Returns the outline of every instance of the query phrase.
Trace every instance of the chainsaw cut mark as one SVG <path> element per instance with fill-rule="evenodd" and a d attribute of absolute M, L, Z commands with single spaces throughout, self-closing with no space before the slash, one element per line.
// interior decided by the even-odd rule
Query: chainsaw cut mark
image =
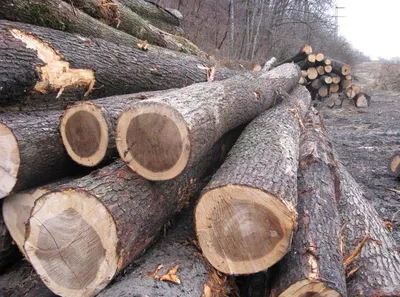
<path fill-rule="evenodd" d="M 47 94 L 53 92 L 58 91 L 57 97 L 58 99 L 67 87 L 79 87 L 83 86 L 88 88 L 84 96 L 87 96 L 92 90 L 95 83 L 95 78 L 94 71 L 90 69 L 71 69 L 69 63 L 60 55 L 47 43 L 32 35 L 17 29 L 11 29 L 10 32 L 15 38 L 24 42 L 27 48 L 37 51 L 38 58 L 44 62 L 45 66 L 37 66 L 36 70 L 40 74 L 41 80 L 36 83 L 34 89 L 36 91 L 43 94 Z"/>

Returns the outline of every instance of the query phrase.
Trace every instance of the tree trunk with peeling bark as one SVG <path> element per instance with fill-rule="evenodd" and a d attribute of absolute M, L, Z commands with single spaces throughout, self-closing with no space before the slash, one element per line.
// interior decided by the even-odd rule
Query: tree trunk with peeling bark
<path fill-rule="evenodd" d="M 77 167 L 68 156 L 64 148 L 58 129 L 58 121 L 63 112 L 59 111 L 48 111 L 46 112 L 36 112 L 8 113 L 0 114 L 0 150 L 2 153 L 0 156 L 0 167 L 2 170 L 0 173 L 0 199 L 7 196 L 12 193 L 24 190 L 68 175 L 78 169 Z"/>
<path fill-rule="evenodd" d="M 194 244 L 195 235 L 194 231 L 192 210 L 184 212 L 180 217 L 178 224 L 174 230 L 166 231 L 169 233 L 162 238 L 141 257 L 129 265 L 121 274 L 114 283 L 101 292 L 97 297 L 135 296 L 168 297 L 206 296 L 216 296 L 219 292 L 220 296 L 227 296 L 232 289 L 226 276 L 218 273 L 201 255 Z M 169 277 L 165 274 L 172 268 L 176 267 L 176 265 L 179 265 L 177 272 Z M 156 272 L 157 268 L 160 264 L 164 266 Z M 167 279 L 163 281 L 159 279 L 159 277 Z"/>
<path fill-rule="evenodd" d="M 115 276 L 122 269 L 141 254 L 144 249 L 148 247 L 163 226 L 173 214 L 186 205 L 191 197 L 204 186 L 205 179 L 221 161 L 241 131 L 233 131 L 218 142 L 199 162 L 185 171 L 180 177 L 168 182 L 152 183 L 134 173 L 120 161 L 116 162 L 86 176 L 54 189 L 37 200 L 32 211 L 24 248 L 30 261 L 42 279 L 54 293 L 64 296 L 92 296 L 100 292 Z"/>
<path fill-rule="evenodd" d="M 340 220 L 336 204 L 337 200 L 341 198 L 337 188 L 338 180 L 335 169 L 336 164 L 333 155 L 331 144 L 327 142 L 321 129 L 323 125 L 314 109 L 310 109 L 304 120 L 305 128 L 302 132 L 300 139 L 300 152 L 298 176 L 298 200 L 297 204 L 298 224 L 297 230 L 294 235 L 291 250 L 278 265 L 271 297 L 297 297 L 319 295 L 328 297 L 347 297 L 345 274 L 340 246 Z"/>
<path fill-rule="evenodd" d="M 231 151 L 228 158 L 213 177 L 211 181 L 205 189 L 197 205 L 195 214 L 196 230 L 202 251 L 205 256 L 216 269 L 228 274 L 249 274 L 265 270 L 280 260 L 287 252 L 290 247 L 293 232 L 295 228 L 297 195 L 298 146 L 302 119 L 310 105 L 310 95 L 304 87 L 298 85 L 286 99 L 284 103 L 263 113 L 248 125 Z"/>
<path fill-rule="evenodd" d="M 30 104 L 34 103 L 38 98 L 52 100 L 72 92 L 68 99 L 78 101 L 84 99 L 86 95 L 90 99 L 122 94 L 127 94 L 142 91 L 167 89 L 177 87 L 182 87 L 195 83 L 207 81 L 207 69 L 198 65 L 212 67 L 211 61 L 195 56 L 166 50 L 160 53 L 150 50 L 146 51 L 136 48 L 127 47 L 98 39 L 83 38 L 76 35 L 41 27 L 25 24 L 10 22 L 2 20 L 0 24 L 0 57 L 4 57 L 3 66 L 0 70 L 0 104 L 12 104 L 16 99 L 31 97 Z M 223 68 L 217 68 L 214 79 L 218 80 L 233 76 L 237 72 Z"/>
<path fill-rule="evenodd" d="M 248 72 L 220 82 L 198 84 L 191 86 L 137 103 L 121 115 L 118 121 L 117 134 L 117 147 L 120 157 L 135 171 L 149 180 L 166 180 L 171 179 L 179 175 L 185 167 L 194 163 L 209 149 L 218 138 L 228 131 L 252 119 L 265 110 L 272 107 L 281 100 L 279 94 L 284 94 L 291 91 L 297 84 L 300 73 L 299 67 L 292 64 L 286 64 L 267 72 Z M 143 141 L 135 141 L 139 138 Z"/>

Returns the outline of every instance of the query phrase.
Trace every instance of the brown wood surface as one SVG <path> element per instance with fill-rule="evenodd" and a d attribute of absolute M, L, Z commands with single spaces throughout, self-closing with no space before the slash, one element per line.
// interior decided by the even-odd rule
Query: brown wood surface
<path fill-rule="evenodd" d="M 265 112 L 255 119 L 248 125 L 231 151 L 228 158 L 213 177 L 211 181 L 204 190 L 196 209 L 196 230 L 203 253 L 214 267 L 227 274 L 246 274 L 258 272 L 266 269 L 281 259 L 289 248 L 293 231 L 295 227 L 295 210 L 297 195 L 298 141 L 299 141 L 301 121 L 310 103 L 310 96 L 307 90 L 302 86 L 297 86 L 283 104 Z"/>
<path fill-rule="evenodd" d="M 400 177 L 400 151 L 398 152 L 397 152 L 392 156 L 390 158 L 388 164 L 388 171 L 390 174 L 391 175 L 395 177 Z"/>

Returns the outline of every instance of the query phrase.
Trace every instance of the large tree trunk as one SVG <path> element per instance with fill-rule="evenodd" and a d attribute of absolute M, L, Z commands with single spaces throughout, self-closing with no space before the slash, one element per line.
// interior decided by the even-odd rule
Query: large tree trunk
<path fill-rule="evenodd" d="M 194 163 L 211 147 L 218 138 L 228 131 L 254 118 L 264 110 L 270 108 L 280 101 L 281 96 L 295 87 L 299 79 L 300 71 L 295 64 L 286 64 L 267 72 L 249 72 L 221 82 L 207 83 L 190 86 L 172 93 L 140 102 L 122 114 L 118 121 L 117 134 L 117 147 L 120 157 L 135 171 L 149 180 L 167 180 L 176 177 L 183 171 L 185 167 Z"/>
<path fill-rule="evenodd" d="M 249 124 L 231 151 L 228 158 L 214 176 L 209 184 L 205 189 L 196 208 L 196 229 L 200 245 L 205 256 L 216 269 L 228 274 L 248 274 L 265 270 L 278 261 L 286 254 L 290 246 L 296 220 L 298 149 L 301 122 L 310 104 L 310 95 L 304 87 L 298 86 L 284 103 L 269 111 L 265 112 Z"/>
<path fill-rule="evenodd" d="M 16 113 L 5 113 L 0 115 L 0 149 L 1 153 L 0 158 L 0 198 L 5 197 L 12 193 L 30 188 L 66 176 L 78 168 L 68 156 L 64 149 L 58 129 L 58 122 L 62 112 L 58 111 L 48 111 L 46 112 Z"/>
<path fill-rule="evenodd" d="M 12 243 L 12 239 L 8 231 L 1 212 L 0 213 L 0 275 L 3 271 L 5 271 L 3 270 L 16 261 L 20 258 L 20 254 L 18 251 L 17 247 Z M 2 205 L 1 200 L 0 202 L 0 208 Z M 2 296 L 1 293 L 0 296 Z"/>
<path fill-rule="evenodd" d="M 298 201 L 297 205 L 298 223 L 298 228 L 294 235 L 291 250 L 279 264 L 271 297 L 292 297 L 313 296 L 346 297 L 346 282 L 341 251 L 340 228 L 340 219 L 336 205 L 336 201 L 340 198 L 340 194 L 336 187 L 338 183 L 331 144 L 327 141 L 321 129 L 323 125 L 314 109 L 310 109 L 304 120 L 305 126 L 300 138 L 300 152 L 298 176 Z"/>
<path fill-rule="evenodd" d="M 99 165 L 100 163 L 105 164 L 109 163 L 118 156 L 115 140 L 115 135 L 117 120 L 122 112 L 141 100 L 151 98 L 157 95 L 163 94 L 171 91 L 157 91 L 115 96 L 103 98 L 91 101 L 81 101 L 67 107 L 64 113 L 60 119 L 60 132 L 64 145 L 69 156 L 76 162 L 81 165 L 91 167 Z"/>
<path fill-rule="evenodd" d="M 353 252 L 365 236 L 369 238 L 352 264 L 349 269 L 358 269 L 348 280 L 347 286 L 348 296 L 356 296 L 371 297 L 378 296 L 387 297 L 400 296 L 400 256 L 395 241 L 376 211 L 370 203 L 366 200 L 364 192 L 342 164 L 338 163 L 338 168 L 340 179 L 340 184 L 341 198 L 338 205 L 342 223 L 345 224 L 344 235 L 346 252 L 345 253 L 346 257 Z"/>
<path fill-rule="evenodd" d="M 121 3 L 139 15 L 151 24 L 160 29 L 168 32 L 174 34 L 182 34 L 183 32 L 180 26 L 180 20 L 174 15 L 169 11 L 158 5 L 153 2 L 142 0 L 117 0 Z"/>
<path fill-rule="evenodd" d="M 210 167 L 215 166 L 220 162 L 222 157 L 231 146 L 236 137 L 237 131 L 232 131 L 217 144 L 196 164 L 188 169 L 178 178 L 168 182 L 152 183 L 134 173 L 122 163 L 118 161 L 87 176 L 65 185 L 60 189 L 56 189 L 37 200 L 32 211 L 24 247 L 30 261 L 48 287 L 57 294 L 64 296 L 93 296 L 106 286 L 116 274 L 140 254 L 152 241 L 162 227 L 174 213 L 186 205 L 189 199 L 204 186 L 204 177 L 210 174 Z"/>
<path fill-rule="evenodd" d="M 46 287 L 35 272 L 32 267 L 28 262 L 22 260 L 13 266 L 4 274 L 0 276 L 0 296 L 3 297 L 58 297 Z"/>
<path fill-rule="evenodd" d="M 200 50 L 192 43 L 183 37 L 174 35 L 160 29 L 148 23 L 148 21 L 117 1 L 112 0 L 108 3 L 105 3 L 99 0 L 72 0 L 75 7 L 80 9 L 95 18 L 100 20 L 105 23 L 140 39 L 148 41 L 151 44 L 153 44 L 173 50 L 193 54 L 201 54 Z"/>
<path fill-rule="evenodd" d="M 192 209 L 183 213 L 176 229 L 159 241 L 140 258 L 135 261 L 124 270 L 114 283 L 99 294 L 98 297 L 146 296 L 157 297 L 162 297 L 166 296 L 170 297 L 205 296 L 226 296 L 231 292 L 231 288 L 227 277 L 220 274 L 203 258 L 193 243 L 195 238 Z M 177 278 L 173 284 L 167 281 L 162 281 L 157 278 L 167 274 L 168 269 L 169 270 L 177 265 L 180 265 L 176 273 Z M 158 271 L 153 276 L 152 274 L 160 264 L 164 267 Z M 174 280 L 173 275 L 169 280 Z"/>
<path fill-rule="evenodd" d="M 57 92 L 59 98 L 64 93 L 75 90 L 74 97 L 69 99 L 77 101 L 84 99 L 84 95 L 90 94 L 90 98 L 94 98 L 152 90 L 159 90 L 186 86 L 194 83 L 207 81 L 207 70 L 198 65 L 211 66 L 211 61 L 196 56 L 170 51 L 166 51 L 158 54 L 154 51 L 145 51 L 112 43 L 99 39 L 89 39 L 63 32 L 36 26 L 5 21 L 0 21 L 0 57 L 4 58 L 2 67 L 0 71 L 0 103 L 11 103 L 19 98 L 34 97 L 45 98 L 44 94 L 49 94 L 50 100 L 55 100 Z M 237 72 L 218 67 L 214 79 L 223 79 L 233 76 Z"/>

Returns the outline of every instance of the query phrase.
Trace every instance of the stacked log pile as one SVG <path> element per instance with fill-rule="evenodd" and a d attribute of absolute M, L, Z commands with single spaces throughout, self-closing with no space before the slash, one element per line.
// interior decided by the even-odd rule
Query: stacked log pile
<path fill-rule="evenodd" d="M 389 231 L 363 196 L 363 192 L 341 164 L 327 136 L 319 114 L 312 107 L 312 95 L 321 97 L 341 91 L 361 94 L 360 89 L 351 83 L 350 70 L 347 65 L 319 54 L 313 55 L 311 46 L 304 46 L 296 56 L 277 63 L 274 57 L 259 71 L 234 71 L 220 67 L 182 36 L 179 13 L 143 0 L 86 0 L 29 2 L 18 0 L 0 1 L 0 57 L 4 66 L 0 71 L 0 198 L 3 206 L 0 221 L 0 296 L 177 296 L 219 297 L 239 294 L 232 282 L 233 275 L 240 275 L 240 294 L 245 297 L 324 296 L 398 296 L 400 291 L 400 259 Z M 389 169 L 398 174 L 399 157 L 395 155 Z M 178 226 L 170 232 L 169 226 L 179 212 L 181 217 Z M 358 107 L 366 102 L 354 100 Z"/>
<path fill-rule="evenodd" d="M 302 70 L 302 74 L 298 84 L 305 85 L 312 95 L 314 100 L 321 101 L 327 100 L 326 105 L 331 108 L 335 106 L 341 107 L 344 98 L 351 100 L 356 107 L 368 107 L 370 103 L 370 96 L 362 91 L 360 86 L 355 84 L 351 73 L 351 66 L 340 61 L 327 57 L 322 53 L 313 53 L 311 45 L 304 45 L 296 55 L 277 64 L 284 62 L 293 62 L 298 64 Z"/>

